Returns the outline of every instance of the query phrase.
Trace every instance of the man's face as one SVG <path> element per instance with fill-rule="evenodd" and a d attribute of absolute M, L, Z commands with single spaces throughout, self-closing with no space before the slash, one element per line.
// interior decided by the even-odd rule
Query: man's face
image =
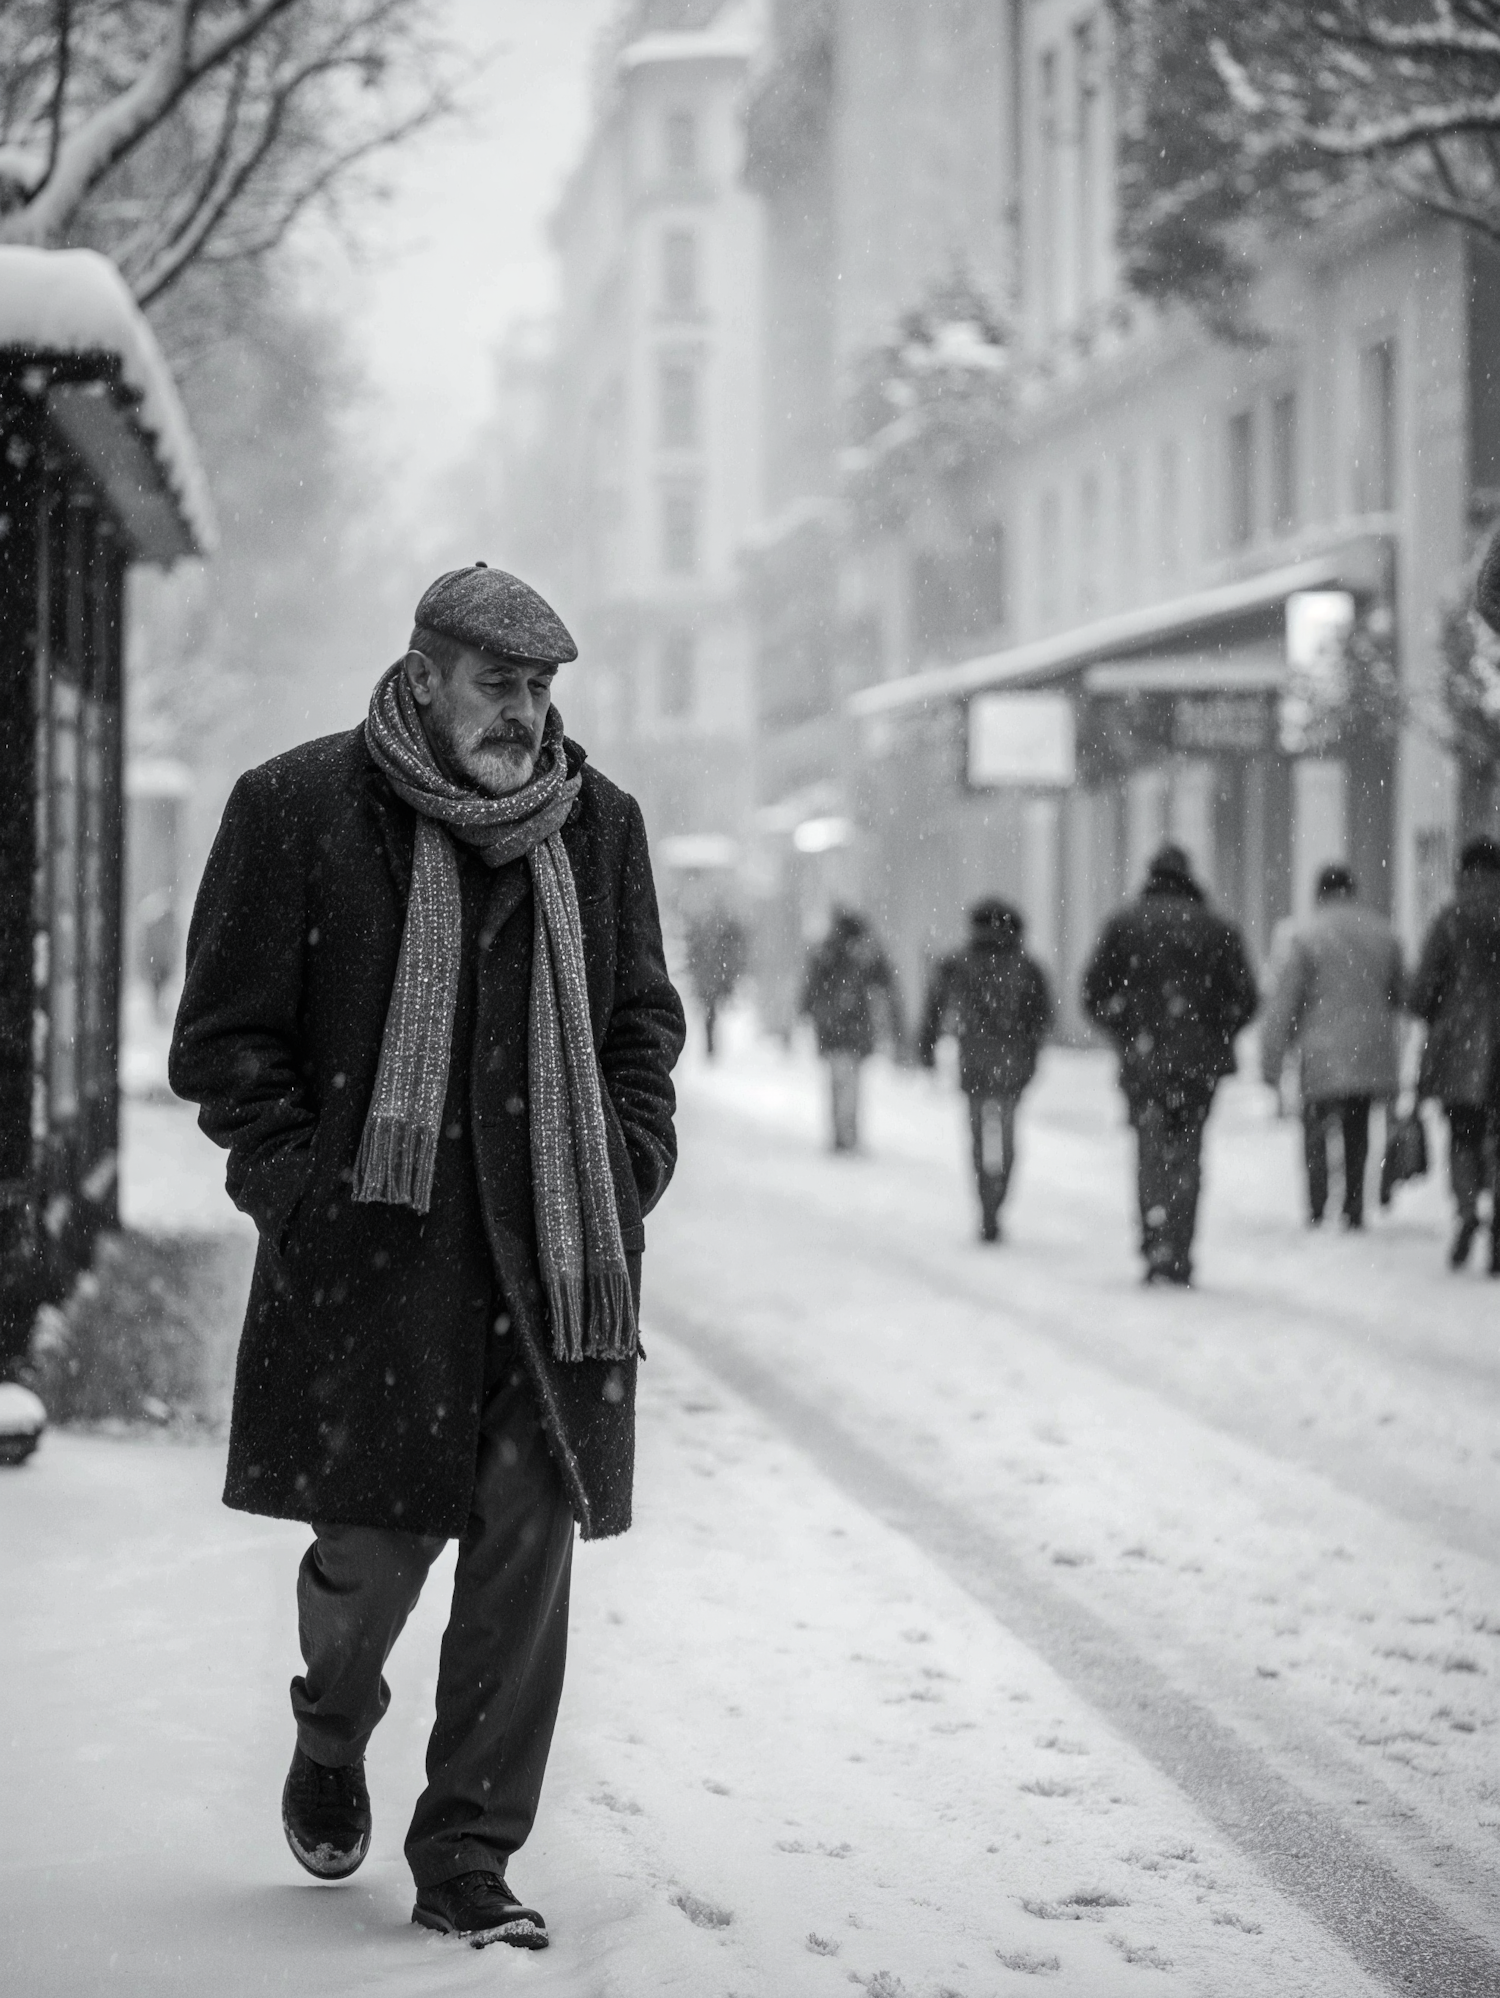
<path fill-rule="evenodd" d="M 522 661 L 465 647 L 459 660 L 443 669 L 419 652 L 408 652 L 403 666 L 417 704 L 423 728 L 438 764 L 451 779 L 492 795 L 503 795 L 521 789 L 533 773 L 550 704 L 555 667 Z"/>

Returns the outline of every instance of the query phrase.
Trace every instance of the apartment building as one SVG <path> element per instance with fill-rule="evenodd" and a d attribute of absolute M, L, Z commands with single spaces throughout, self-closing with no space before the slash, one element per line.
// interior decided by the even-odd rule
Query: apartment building
<path fill-rule="evenodd" d="M 640 798 L 669 891 L 675 879 L 734 866 L 750 804 L 750 722 L 747 645 L 735 560 L 760 494 L 758 243 L 757 204 L 741 182 L 744 87 L 758 32 L 754 7 L 654 0 L 625 12 L 601 60 L 595 123 L 553 221 L 563 281 L 551 390 L 553 432 L 563 452 L 566 574 L 561 584 L 588 668 L 570 695 L 569 721 L 605 768 Z"/>
<path fill-rule="evenodd" d="M 989 23 L 988 90 L 947 96 L 944 146 L 988 163 L 943 240 L 1004 302 L 1003 420 L 994 446 L 959 478 L 943 463 L 881 505 L 881 448 L 841 460 L 822 501 L 833 656 L 854 660 L 838 693 L 847 732 L 801 793 L 838 829 L 837 868 L 803 887 L 801 921 L 832 892 L 857 895 L 886 934 L 909 985 L 960 935 L 965 903 L 980 892 L 1010 893 L 1022 906 L 1067 1000 L 1102 915 L 1138 882 L 1147 852 L 1169 833 L 1188 846 L 1210 890 L 1264 952 L 1324 860 L 1351 857 L 1368 892 L 1414 937 L 1446 888 L 1462 806 L 1437 729 L 1438 618 L 1492 497 L 1497 436 L 1479 327 L 1492 321 L 1494 258 L 1451 226 L 1391 206 L 1353 214 L 1267 259 L 1246 309 L 1264 337 L 1252 346 L 1217 341 L 1187 312 L 1155 310 L 1123 292 L 1117 267 L 1112 73 L 1108 9 L 1076 0 L 1017 0 L 1008 7 L 933 9 L 923 32 L 948 36 L 972 74 L 978 20 Z M 1307 727 L 1307 693 L 1336 670 L 1349 632 L 1402 695 L 1340 731 Z M 854 114 L 839 74 L 880 68 L 869 44 L 895 31 L 881 8 L 826 9 L 829 123 Z M 835 294 L 830 393 L 847 408 L 872 313 L 858 326 Z M 864 246 L 846 243 L 835 198 L 831 268 L 844 288 Z M 920 303 L 914 273 L 896 273 L 910 288 L 891 316 Z"/>

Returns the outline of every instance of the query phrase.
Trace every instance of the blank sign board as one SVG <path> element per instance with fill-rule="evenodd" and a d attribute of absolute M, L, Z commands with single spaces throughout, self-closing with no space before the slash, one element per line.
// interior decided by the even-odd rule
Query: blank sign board
<path fill-rule="evenodd" d="M 971 787 L 1067 788 L 1074 783 L 1076 770 L 1075 714 L 1072 699 L 1063 693 L 993 692 L 974 695 L 968 705 L 967 778 Z"/>

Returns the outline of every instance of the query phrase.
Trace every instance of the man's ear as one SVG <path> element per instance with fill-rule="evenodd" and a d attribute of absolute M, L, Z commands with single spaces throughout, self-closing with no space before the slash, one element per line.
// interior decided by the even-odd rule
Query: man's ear
<path fill-rule="evenodd" d="M 411 649 L 405 655 L 402 663 L 405 675 L 414 697 L 420 706 L 429 705 L 433 698 L 434 686 L 439 670 L 428 656 L 419 650 Z"/>

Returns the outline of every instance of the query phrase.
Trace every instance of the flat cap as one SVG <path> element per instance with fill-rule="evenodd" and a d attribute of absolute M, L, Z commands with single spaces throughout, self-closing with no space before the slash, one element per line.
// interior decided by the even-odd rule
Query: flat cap
<path fill-rule="evenodd" d="M 415 624 L 460 643 L 494 654 L 545 664 L 561 664 L 577 659 L 577 646 L 559 617 L 541 595 L 517 577 L 482 563 L 442 574 L 424 593 L 415 611 Z"/>

